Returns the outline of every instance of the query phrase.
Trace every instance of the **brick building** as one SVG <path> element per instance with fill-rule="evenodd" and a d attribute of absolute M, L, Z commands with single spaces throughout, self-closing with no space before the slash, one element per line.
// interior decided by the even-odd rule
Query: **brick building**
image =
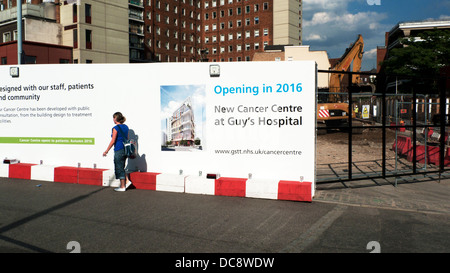
<path fill-rule="evenodd" d="M 24 41 L 22 46 L 24 54 L 22 62 L 24 64 L 44 64 L 73 63 L 72 47 L 43 43 L 28 41 Z M 18 63 L 17 58 L 18 58 L 17 51 L 17 41 L 13 41 L 4 43 L 0 47 L 0 59 L 2 65 L 9 65 Z"/>
<path fill-rule="evenodd" d="M 165 0 L 146 0 L 144 4 L 145 20 L 145 46 L 154 60 L 165 62 L 208 61 L 218 62 L 223 61 L 251 61 L 254 53 L 263 51 L 264 45 L 285 44 L 301 45 L 301 20 L 302 10 L 301 1 L 297 0 Z"/>
<path fill-rule="evenodd" d="M 129 63 L 129 24 L 128 3 L 123 0 L 80 0 L 74 3 L 68 3 L 68 1 L 56 0 L 59 18 L 58 22 L 63 28 L 62 35 L 63 45 L 73 46 L 74 63 Z"/>
<path fill-rule="evenodd" d="M 23 42 L 38 42 L 41 49 L 44 43 L 49 45 L 48 49 L 53 49 L 58 46 L 67 50 L 67 46 L 71 48 L 73 52 L 69 62 L 78 63 L 129 63 L 129 37 L 128 4 L 125 0 L 80 0 L 76 1 L 50 0 L 22 0 L 22 38 Z M 17 40 L 17 11 L 16 0 L 2 0 L 1 5 L 0 18 L 0 34 L 1 42 L 5 43 Z M 29 52 L 24 49 L 25 55 Z M 29 48 L 33 43 L 28 43 Z M 12 48 L 9 44 L 8 51 Z M 0 43 L 0 47 L 6 45 Z M 10 60 L 7 64 L 13 64 Z M 42 60 L 44 58 L 35 58 Z"/>
<path fill-rule="evenodd" d="M 61 26 L 56 23 L 56 6 L 52 3 L 43 3 L 39 0 L 24 0 L 22 8 L 22 34 L 23 46 L 22 44 L 23 53 L 21 62 L 25 64 L 68 63 L 73 63 L 72 47 L 64 46 L 60 36 L 61 30 Z M 18 64 L 17 47 L 17 9 L 15 8 L 16 0 L 2 0 L 0 4 L 0 52 L 1 64 L 5 65 Z"/>
<path fill-rule="evenodd" d="M 201 40 L 200 38 L 201 32 L 201 22 L 200 18 L 201 10 L 201 0 L 146 0 L 145 7 L 145 18 L 144 22 L 145 26 L 145 38 L 146 48 L 153 61 L 170 62 L 200 61 Z"/>
<path fill-rule="evenodd" d="M 262 52 L 265 46 L 279 44 L 301 45 L 302 4 L 300 0 L 129 0 L 22 0 L 23 8 L 30 9 L 46 7 L 47 11 L 53 8 L 53 17 L 45 27 L 49 32 L 41 35 L 53 44 L 73 47 L 73 63 L 114 63 L 158 61 L 162 62 L 221 61 L 251 61 L 255 52 Z M 12 28 L 16 7 L 16 0 L 3 0 L 2 12 L 8 15 Z M 30 30 L 23 40 L 29 40 Z"/>

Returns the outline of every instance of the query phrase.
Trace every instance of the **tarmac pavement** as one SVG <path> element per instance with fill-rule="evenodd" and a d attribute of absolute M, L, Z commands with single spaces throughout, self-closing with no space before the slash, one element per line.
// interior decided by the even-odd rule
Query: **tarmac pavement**
<path fill-rule="evenodd" d="M 123 193 L 114 192 L 113 188 L 18 179 L 0 178 L 0 253 L 67 253 L 72 251 L 86 253 L 212 253 L 226 254 L 240 253 L 269 255 L 279 253 L 368 253 L 372 251 L 384 253 L 449 253 L 450 247 L 450 179 L 410 178 L 395 185 L 395 181 L 381 180 L 368 180 L 319 185 L 312 203 L 246 198 L 188 194 L 131 189 Z"/>
<path fill-rule="evenodd" d="M 404 211 L 429 213 L 450 215 L 450 177 L 446 176 L 439 177 L 438 174 L 429 174 L 426 176 L 422 175 L 399 177 L 396 182 L 396 178 L 380 179 L 372 179 L 338 183 L 322 184 L 318 183 L 316 195 L 314 201 L 365 207 L 370 207 Z"/>

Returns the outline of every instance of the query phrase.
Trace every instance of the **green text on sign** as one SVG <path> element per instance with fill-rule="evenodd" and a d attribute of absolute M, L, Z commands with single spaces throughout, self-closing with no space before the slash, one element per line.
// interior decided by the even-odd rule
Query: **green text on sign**
<path fill-rule="evenodd" d="M 59 144 L 82 145 L 95 145 L 95 138 L 83 138 L 61 137 L 0 137 L 0 143 L 15 144 Z"/>

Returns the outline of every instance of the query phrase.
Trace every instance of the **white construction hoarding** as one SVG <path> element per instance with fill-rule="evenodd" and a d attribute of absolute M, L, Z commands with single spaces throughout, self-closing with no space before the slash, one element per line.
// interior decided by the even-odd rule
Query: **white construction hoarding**
<path fill-rule="evenodd" d="M 9 66 L 0 66 L 0 157 L 20 160 L 27 163 L 72 166 L 92 167 L 113 169 L 112 151 L 108 157 L 101 157 L 110 140 L 113 123 L 112 115 L 117 111 L 122 112 L 138 146 L 138 157 L 128 162 L 135 171 L 170 173 L 181 173 L 188 175 L 215 173 L 229 177 L 251 177 L 257 179 L 277 179 L 315 181 L 315 151 L 316 65 L 313 61 L 294 62 L 184 63 L 133 64 L 24 65 L 19 67 L 19 77 L 11 77 Z"/>

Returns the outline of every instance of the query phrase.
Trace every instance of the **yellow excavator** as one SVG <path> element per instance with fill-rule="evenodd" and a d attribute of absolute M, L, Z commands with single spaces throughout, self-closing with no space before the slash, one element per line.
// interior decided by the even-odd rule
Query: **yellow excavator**
<path fill-rule="evenodd" d="M 341 94 L 345 88 L 344 84 L 348 83 L 348 79 L 344 81 L 344 80 L 348 74 L 334 73 L 330 73 L 329 80 L 328 101 L 324 103 L 318 103 L 317 110 L 317 117 L 318 127 L 322 127 L 339 126 L 344 123 L 348 123 L 348 116 L 351 112 L 352 118 L 356 117 L 355 112 L 349 109 L 349 104 L 342 101 L 342 97 Z M 356 41 L 347 48 L 344 54 L 334 66 L 329 70 L 334 71 L 349 71 L 350 67 L 352 67 L 352 72 L 360 72 L 364 46 L 362 35 L 358 35 Z M 360 84 L 360 75 L 355 73 L 352 77 L 352 82 L 355 86 Z M 327 130 L 318 130 L 318 134 L 324 134 Z M 353 131 L 358 133 L 362 130 Z"/>

